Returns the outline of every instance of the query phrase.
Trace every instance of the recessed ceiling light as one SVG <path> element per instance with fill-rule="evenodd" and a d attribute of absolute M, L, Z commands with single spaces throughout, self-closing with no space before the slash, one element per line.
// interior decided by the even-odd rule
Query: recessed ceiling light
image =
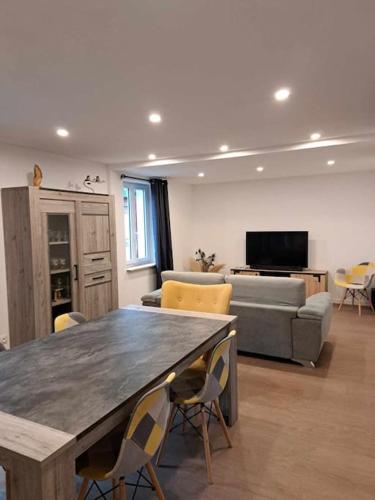
<path fill-rule="evenodd" d="M 321 134 L 319 132 L 315 132 L 310 135 L 310 139 L 314 141 L 319 140 L 321 138 Z"/>
<path fill-rule="evenodd" d="M 159 123 L 163 120 L 162 119 L 160 114 L 156 112 L 153 112 L 149 114 L 149 121 L 152 123 Z"/>
<path fill-rule="evenodd" d="M 148 159 L 151 161 L 156 160 L 156 155 L 153 153 L 152 153 L 148 155 Z"/>
<path fill-rule="evenodd" d="M 205 175 L 205 173 L 204 172 L 200 172 L 199 174 L 198 172 L 198 177 L 204 177 Z"/>
<path fill-rule="evenodd" d="M 279 88 L 274 94 L 274 96 L 275 100 L 279 101 L 283 101 L 287 100 L 290 96 L 291 94 L 291 90 L 288 88 Z"/>
<path fill-rule="evenodd" d="M 69 131 L 67 129 L 63 128 L 59 128 L 56 130 L 56 134 L 61 137 L 68 137 L 69 135 Z"/>
<path fill-rule="evenodd" d="M 335 164 L 335 160 L 328 160 L 327 163 L 327 165 L 331 166 Z"/>
<path fill-rule="evenodd" d="M 229 146 L 225 144 L 224 144 L 220 146 L 220 151 L 223 152 L 227 152 L 229 150 Z"/>
<path fill-rule="evenodd" d="M 265 169 L 264 168 L 263 166 L 259 166 L 255 169 L 259 172 L 261 172 Z"/>

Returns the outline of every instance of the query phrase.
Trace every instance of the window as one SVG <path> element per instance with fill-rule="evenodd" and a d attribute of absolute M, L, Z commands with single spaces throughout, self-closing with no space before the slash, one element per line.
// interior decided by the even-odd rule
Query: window
<path fill-rule="evenodd" d="M 149 183 L 140 181 L 136 182 L 126 180 L 123 185 L 124 214 L 125 234 L 125 244 L 127 267 L 134 267 L 154 263 L 154 249 L 151 210 L 151 191 Z"/>

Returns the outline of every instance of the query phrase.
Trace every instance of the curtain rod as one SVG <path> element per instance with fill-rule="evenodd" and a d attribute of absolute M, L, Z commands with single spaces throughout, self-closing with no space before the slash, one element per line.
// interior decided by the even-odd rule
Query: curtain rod
<path fill-rule="evenodd" d="M 142 181 L 146 181 L 146 182 L 151 180 L 154 179 L 166 180 L 161 177 L 143 178 L 132 176 L 125 174 L 121 174 L 120 178 L 123 179 L 127 178 L 130 179 Z"/>

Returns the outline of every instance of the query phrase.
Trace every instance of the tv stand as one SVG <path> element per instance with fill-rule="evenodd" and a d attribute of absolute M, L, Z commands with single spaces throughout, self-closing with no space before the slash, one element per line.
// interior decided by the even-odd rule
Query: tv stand
<path fill-rule="evenodd" d="M 306 291 L 306 298 L 314 294 L 328 290 L 328 271 L 324 270 L 315 270 L 306 268 L 301 270 L 290 269 L 279 269 L 257 268 L 246 266 L 238 267 L 231 268 L 231 273 L 234 274 L 256 276 L 288 277 L 301 279 L 305 281 Z"/>

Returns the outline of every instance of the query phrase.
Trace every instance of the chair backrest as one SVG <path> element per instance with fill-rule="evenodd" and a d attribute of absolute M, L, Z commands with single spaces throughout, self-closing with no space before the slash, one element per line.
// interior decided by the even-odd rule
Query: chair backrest
<path fill-rule="evenodd" d="M 60 315 L 55 318 L 54 325 L 55 333 L 57 333 L 87 321 L 85 317 L 81 313 L 77 312 L 71 312 Z"/>
<path fill-rule="evenodd" d="M 350 270 L 340 269 L 336 272 L 336 283 L 341 281 L 345 283 L 358 284 L 362 285 L 367 286 L 371 285 L 375 274 L 375 263 L 365 263 L 354 266 Z"/>
<path fill-rule="evenodd" d="M 201 312 L 208 312 L 222 314 L 228 314 L 232 292 L 232 287 L 230 284 L 212 285 L 198 285 L 173 281 L 165 281 L 162 286 L 161 307 Z"/>
<path fill-rule="evenodd" d="M 194 398 L 195 400 L 203 403 L 212 401 L 219 397 L 225 388 L 229 375 L 229 359 L 231 343 L 237 332 L 233 329 L 228 335 L 228 336 L 221 341 L 214 347 L 208 360 L 207 366 L 205 383 L 200 392 L 196 394 Z"/>
<path fill-rule="evenodd" d="M 175 377 L 175 373 L 171 373 L 164 382 L 147 392 L 137 403 L 133 411 L 126 429 L 124 435 L 119 454 L 113 470 L 108 473 L 107 477 L 126 475 L 132 474 L 148 463 L 155 454 L 159 447 L 164 436 L 166 429 L 170 412 L 169 386 Z"/>

